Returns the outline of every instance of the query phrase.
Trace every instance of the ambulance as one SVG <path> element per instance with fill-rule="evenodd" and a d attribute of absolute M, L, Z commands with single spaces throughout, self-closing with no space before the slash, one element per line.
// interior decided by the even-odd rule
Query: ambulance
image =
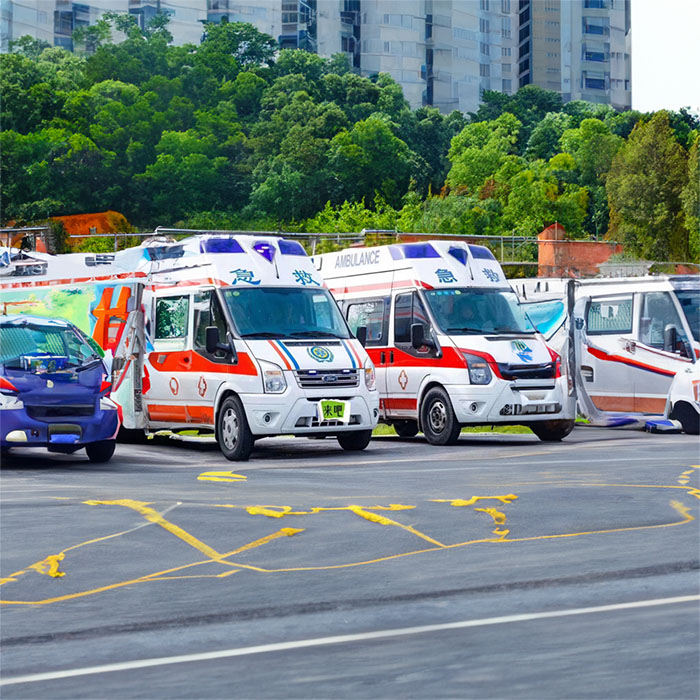
<path fill-rule="evenodd" d="M 364 450 L 378 421 L 378 396 L 373 363 L 359 341 L 352 335 L 337 305 L 299 242 L 270 236 L 194 235 L 179 241 L 154 237 L 136 247 L 113 253 L 52 255 L 11 251 L 0 257 L 0 311 L 66 318 L 92 337 L 112 360 L 112 399 L 118 404 L 124 429 L 143 431 L 212 429 L 226 459 L 247 460 L 257 438 L 285 434 L 310 437 L 334 436 L 345 450 Z"/>
<path fill-rule="evenodd" d="M 456 443 L 463 425 L 518 424 L 528 426 L 543 441 L 559 441 L 571 432 L 574 426 L 575 404 L 560 355 L 548 346 L 527 317 L 496 259 L 487 248 L 458 241 L 433 241 L 351 249 L 314 256 L 313 262 L 339 303 L 350 329 L 362 339 L 375 365 L 380 401 L 380 421 L 393 425 L 399 435 L 409 437 L 422 431 L 430 444 L 445 445 Z"/>
<path fill-rule="evenodd" d="M 518 280 L 514 285 L 530 317 L 555 349 L 560 349 L 567 336 L 568 317 L 573 319 L 574 365 L 579 411 L 593 423 L 612 427 L 637 424 L 643 428 L 648 417 L 663 416 L 679 422 L 686 433 L 700 433 L 700 278 L 696 275 L 659 275 L 640 277 L 587 279 L 583 280 L 545 279 Z M 570 310 L 566 305 L 567 285 L 573 285 L 574 304 Z"/>

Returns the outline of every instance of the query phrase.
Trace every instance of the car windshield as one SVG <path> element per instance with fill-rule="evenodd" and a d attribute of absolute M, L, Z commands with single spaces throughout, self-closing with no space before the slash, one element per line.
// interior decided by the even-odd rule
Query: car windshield
<path fill-rule="evenodd" d="M 445 334 L 533 334 L 535 329 L 520 304 L 516 294 L 512 291 L 483 289 L 458 288 L 460 289 L 444 289 L 425 291 L 424 295 L 440 328 Z"/>
<path fill-rule="evenodd" d="M 350 338 L 350 333 L 334 301 L 327 289 L 308 289 L 277 287 L 246 289 L 226 288 L 223 292 L 223 296 L 230 311 L 239 334 L 244 338 Z"/>
<path fill-rule="evenodd" d="M 8 367 L 35 371 L 50 371 L 84 366 L 101 358 L 82 334 L 75 329 L 29 322 L 30 323 L 0 325 L 0 364 Z"/>
<path fill-rule="evenodd" d="M 700 290 L 677 290 L 676 295 L 680 303 L 687 320 L 693 336 L 696 341 L 700 342 Z"/>

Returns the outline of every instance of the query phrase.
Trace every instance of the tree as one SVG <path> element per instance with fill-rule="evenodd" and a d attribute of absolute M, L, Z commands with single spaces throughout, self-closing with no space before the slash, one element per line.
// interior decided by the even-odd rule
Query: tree
<path fill-rule="evenodd" d="M 561 135 L 571 126 L 571 119 L 569 115 L 559 112 L 549 112 L 545 116 L 537 125 L 533 130 L 528 140 L 526 149 L 525 156 L 531 159 L 539 159 L 548 160 L 559 152 Z"/>
<path fill-rule="evenodd" d="M 669 123 L 669 114 L 664 110 L 655 114 L 649 122 L 637 124 L 627 142 L 616 155 L 606 181 L 606 188 L 610 205 L 610 236 L 623 242 L 630 251 L 651 260 L 688 259 L 689 230 L 684 226 L 681 194 L 687 182 L 687 155 L 676 139 Z"/>
<path fill-rule="evenodd" d="M 331 140 L 328 163 L 330 175 L 334 183 L 334 197 L 336 201 L 365 199 L 369 201 L 374 199 L 375 192 L 379 192 L 389 204 L 398 203 L 408 189 L 411 172 L 418 167 L 418 158 L 401 139 L 394 135 L 386 119 L 379 116 L 372 116 L 367 119 L 356 123 L 350 131 L 343 130 Z"/>
<path fill-rule="evenodd" d="M 689 151 L 688 164 L 688 181 L 681 194 L 681 198 L 685 222 L 689 238 L 689 260 L 700 263 L 700 132 L 696 131 L 694 141 Z"/>
<path fill-rule="evenodd" d="M 271 64 L 278 46 L 274 39 L 256 29 L 253 25 L 237 22 L 223 22 L 219 24 L 209 22 L 205 23 L 205 34 L 202 42 L 195 52 L 195 62 L 209 69 L 218 79 L 228 80 L 233 79 L 242 68 Z"/>
<path fill-rule="evenodd" d="M 448 156 L 453 166 L 447 176 L 447 182 L 452 188 L 463 187 L 474 193 L 483 183 L 486 178 L 493 176 L 508 155 L 515 152 L 516 145 L 521 124 L 515 116 L 509 113 L 505 113 L 494 120 L 470 123 L 457 135 L 452 140 Z"/>

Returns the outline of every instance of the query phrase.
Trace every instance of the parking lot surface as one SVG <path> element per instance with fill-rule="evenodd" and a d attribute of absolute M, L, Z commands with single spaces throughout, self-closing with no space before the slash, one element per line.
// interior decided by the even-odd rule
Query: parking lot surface
<path fill-rule="evenodd" d="M 422 439 L 375 438 L 365 452 L 344 453 L 334 440 L 273 439 L 260 441 L 249 463 L 228 463 L 215 447 L 160 440 L 144 445 L 120 444 L 111 463 L 94 465 L 81 455 L 72 458 L 22 449 L 3 461 L 0 493 L 2 698 L 339 697 L 696 698 L 700 687 L 698 638 L 700 462 L 697 437 L 581 427 L 561 443 L 541 443 L 533 435 L 464 435 L 456 447 L 433 448 Z"/>

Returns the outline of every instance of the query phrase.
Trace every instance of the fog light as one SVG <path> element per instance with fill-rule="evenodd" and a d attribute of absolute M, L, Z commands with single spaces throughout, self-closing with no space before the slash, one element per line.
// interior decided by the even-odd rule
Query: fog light
<path fill-rule="evenodd" d="M 272 419 L 270 414 L 268 413 L 266 413 L 263 417 L 263 421 L 266 423 L 270 423 L 271 419 Z"/>
<path fill-rule="evenodd" d="M 8 442 L 14 442 L 16 443 L 25 442 L 29 441 L 25 432 L 26 431 L 18 430 L 13 430 L 6 435 L 5 440 Z"/>

